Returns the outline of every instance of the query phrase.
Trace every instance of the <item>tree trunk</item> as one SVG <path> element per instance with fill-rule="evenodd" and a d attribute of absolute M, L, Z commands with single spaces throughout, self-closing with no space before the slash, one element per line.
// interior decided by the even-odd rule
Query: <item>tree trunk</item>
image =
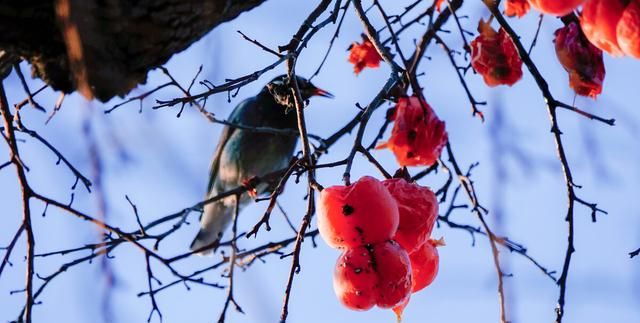
<path fill-rule="evenodd" d="M 0 49 L 31 62 L 34 75 L 42 79 L 55 89 L 67 93 L 77 90 L 88 98 L 96 97 L 104 102 L 117 95 L 125 95 L 138 84 L 145 82 L 148 71 L 165 63 L 172 55 L 185 49 L 219 24 L 233 19 L 241 13 L 257 6 L 266 0 L 30 0 L 12 0 L 0 2 Z"/>

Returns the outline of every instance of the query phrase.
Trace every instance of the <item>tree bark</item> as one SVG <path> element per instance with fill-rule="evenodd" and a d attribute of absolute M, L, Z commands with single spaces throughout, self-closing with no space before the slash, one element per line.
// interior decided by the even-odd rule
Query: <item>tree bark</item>
<path fill-rule="evenodd" d="M 33 75 L 39 77 L 55 89 L 68 93 L 77 90 L 88 98 L 96 98 L 105 101 L 117 95 L 122 97 L 139 84 L 145 82 L 148 71 L 165 63 L 172 55 L 185 49 L 219 24 L 234 19 L 241 13 L 260 5 L 264 0 L 31 0 L 12 0 L 0 2 L 0 49 L 31 62 Z"/>

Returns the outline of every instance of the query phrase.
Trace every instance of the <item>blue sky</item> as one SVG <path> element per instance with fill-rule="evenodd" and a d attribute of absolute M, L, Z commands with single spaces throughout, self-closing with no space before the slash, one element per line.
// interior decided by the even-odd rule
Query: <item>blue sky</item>
<path fill-rule="evenodd" d="M 543 99 L 528 72 L 514 87 L 486 88 L 480 76 L 470 73 L 465 77 L 477 99 L 489 101 L 483 109 L 487 122 L 472 118 L 466 96 L 442 49 L 431 45 L 421 68 L 425 97 L 446 125 L 458 161 L 464 167 L 478 161 L 472 177 L 482 203 L 491 210 L 489 220 L 499 233 L 525 245 L 533 257 L 552 270 L 561 270 L 566 244 L 566 193 Z M 640 61 L 624 58 L 614 59 L 607 56 L 604 92 L 597 100 L 576 97 L 575 103 L 589 112 L 618 119 L 615 127 L 604 126 L 563 110 L 559 114 L 565 144 L 581 197 L 609 211 L 592 224 L 588 208 L 576 207 L 576 249 L 567 293 L 566 322 L 640 322 L 640 260 L 630 260 L 626 253 L 640 247 L 640 206 L 635 185 L 640 178 L 640 150 L 636 139 L 640 136 L 640 93 L 635 79 L 640 73 Z M 206 187 L 209 162 L 222 127 L 211 123 L 189 107 L 179 119 L 176 108 L 151 110 L 155 97 L 146 100 L 141 114 L 135 102 L 106 115 L 101 112 L 122 100 L 116 99 L 103 105 L 71 94 L 49 125 L 43 124 L 47 116 L 27 107 L 22 113 L 23 121 L 50 141 L 84 173 L 91 176 L 91 156 L 83 125 L 88 123 L 99 148 L 108 221 L 133 231 L 137 224 L 124 194 L 135 202 L 145 223 L 200 201 Z M 286 43 L 315 4 L 300 1 L 270 1 L 209 33 L 205 38 L 171 59 L 166 67 L 181 81 L 188 84 L 201 63 L 204 67 L 202 77 L 218 85 L 228 78 L 241 76 L 270 64 L 274 58 L 239 36 L 237 29 L 273 48 Z M 499 318 L 495 275 L 488 242 L 479 236 L 474 247 L 468 232 L 441 227 L 433 235 L 446 238 L 447 246 L 440 249 L 441 263 L 439 275 L 433 285 L 412 297 L 403 322 L 496 322 Z M 346 59 L 349 43 L 360 38 L 362 27 L 351 10 L 326 66 L 313 83 L 334 93 L 336 99 L 315 98 L 306 110 L 309 132 L 327 137 L 357 113 L 356 101 L 365 106 L 387 79 L 390 70 L 385 66 L 355 75 Z M 317 249 L 308 241 L 304 244 L 301 261 L 302 271 L 295 279 L 290 308 L 290 322 L 394 322 L 392 311 L 375 309 L 367 312 L 353 312 L 341 306 L 333 294 L 331 276 L 338 253 L 319 239 Z M 48 286 L 34 312 L 36 321 L 88 322 L 103 318 L 101 306 L 105 282 L 98 262 L 75 267 Z M 247 314 L 230 311 L 227 322 L 271 322 L 278 321 L 290 260 L 273 257 L 237 273 L 236 298 Z M 552 322 L 558 288 L 523 257 L 503 251 L 501 255 L 513 277 L 506 279 L 509 318 L 514 322 Z M 129 245 L 114 252 L 115 259 L 109 261 L 116 275 L 111 307 L 113 322 L 145 322 L 151 308 L 149 299 L 135 296 L 146 289 L 144 256 Z M 165 322 L 208 322 L 217 320 L 226 291 L 195 286 L 189 291 L 179 284 L 157 296 Z M 97 229 L 53 208 L 42 218 L 43 204 L 32 201 L 37 252 L 55 251 L 99 240 Z M 29 180 L 40 193 L 68 202 L 74 178 L 43 146 L 25 137 L 20 149 L 30 169 Z M 553 32 L 562 23 L 546 16 L 533 57 L 557 98 L 568 103 L 575 102 L 566 74 L 556 59 L 552 44 Z M 9 295 L 8 291 L 23 288 L 25 241 L 21 240 L 12 259 L 14 265 L 0 277 L 0 321 L 14 320 L 24 299 L 23 294 Z M 0 245 L 6 245 L 20 223 L 19 193 L 13 169 L 0 170 Z M 284 72 L 283 66 L 242 89 L 228 104 L 226 93 L 210 98 L 206 108 L 222 119 L 243 99 L 255 95 L 270 78 Z M 315 37 L 298 61 L 298 75 L 311 75 L 321 60 L 334 28 L 328 27 Z M 185 251 L 197 229 L 197 216 L 192 215 L 190 223 L 161 244 L 160 252 L 168 257 Z M 293 222 L 298 224 L 305 210 L 305 185 L 290 182 L 281 200 Z M 292 236 L 280 214 L 274 214 L 273 231 L 261 231 L 257 240 L 240 240 L 240 246 L 246 248 Z M 75 190 L 74 207 L 93 214 L 97 211 L 96 194 L 88 194 L 80 187 Z M 509 20 L 529 45 L 538 19 L 533 12 L 521 20 Z M 37 273 L 47 276 L 71 258 L 58 256 L 36 259 Z M 238 223 L 244 232 L 262 215 L 265 202 L 245 208 Z M 467 29 L 475 30 L 476 20 L 489 14 L 481 5 L 466 4 L 462 11 L 471 17 L 461 21 Z M 354 139 L 350 135 L 339 142 L 322 161 L 336 161 L 345 158 Z M 219 259 L 194 257 L 181 261 L 177 267 L 187 274 Z M 340 183 L 343 167 L 318 171 L 319 182 L 326 186 Z M 14 74 L 4 84 L 13 104 L 25 96 Z M 351 176 L 380 175 L 362 158 L 357 159 Z M 148 83 L 132 93 L 140 93 L 166 81 L 162 72 L 152 71 Z M 457 210 L 451 219 L 479 227 L 476 217 L 466 210 Z M 372 154 L 389 170 L 397 167 L 390 151 L 376 151 Z M 384 119 L 382 108 L 373 117 L 366 138 L 373 138 Z M 423 26 L 408 31 L 400 40 L 408 52 Z M 47 89 L 37 100 L 51 111 L 58 95 Z M 438 189 L 447 177 L 442 174 L 425 178 L 421 183 Z M 389 14 L 399 12 L 409 1 L 384 3 Z M 443 35 L 451 48 L 461 48 L 458 33 Z M 172 278 L 159 263 L 154 267 L 164 284 Z M 218 270 L 205 275 L 209 280 L 227 283 Z M 182 95 L 170 88 L 156 97 L 165 99 Z M 7 156 L 7 147 L 0 144 L 0 156 Z M 33 80 L 31 89 L 42 83 Z"/>

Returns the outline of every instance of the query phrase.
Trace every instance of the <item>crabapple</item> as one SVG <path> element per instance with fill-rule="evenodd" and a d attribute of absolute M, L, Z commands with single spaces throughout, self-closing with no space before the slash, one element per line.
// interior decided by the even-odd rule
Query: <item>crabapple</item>
<path fill-rule="evenodd" d="M 383 308 L 392 308 L 403 302 L 410 296 L 412 280 L 412 271 L 408 254 L 396 243 L 391 240 L 386 242 L 373 245 L 373 257 L 374 263 L 379 279 L 377 288 L 378 292 L 377 306 Z"/>
<path fill-rule="evenodd" d="M 347 250 L 338 258 L 334 272 L 333 285 L 335 293 L 342 304 L 351 309 L 356 310 L 368 310 L 376 304 L 377 295 L 376 286 L 378 282 L 378 277 L 375 271 L 370 251 L 364 247 L 359 247 Z"/>
<path fill-rule="evenodd" d="M 530 4 L 543 13 L 548 14 L 559 16 L 563 16 L 570 13 L 574 10 L 581 4 L 586 0 L 529 0 Z"/>
<path fill-rule="evenodd" d="M 392 178 L 382 182 L 397 202 L 399 211 L 399 224 L 398 229 L 393 239 L 395 241 L 409 253 L 414 251 L 428 239 L 435 224 L 438 213 L 438 204 L 435 194 L 427 187 L 421 186 L 415 183 L 410 183 L 401 178 Z"/>
<path fill-rule="evenodd" d="M 428 240 L 418 249 L 409 255 L 411 261 L 412 273 L 412 292 L 414 293 L 421 290 L 431 284 L 435 278 L 438 272 L 439 262 L 439 255 L 436 246 L 440 242 L 432 240 Z"/>
<path fill-rule="evenodd" d="M 335 248 L 352 248 L 368 244 L 383 242 L 392 238 L 397 231 L 399 220 L 397 203 L 383 184 L 373 177 L 365 176 L 349 186 L 334 186 L 326 188 L 320 194 L 318 209 L 318 227 L 321 235 L 328 245 Z"/>

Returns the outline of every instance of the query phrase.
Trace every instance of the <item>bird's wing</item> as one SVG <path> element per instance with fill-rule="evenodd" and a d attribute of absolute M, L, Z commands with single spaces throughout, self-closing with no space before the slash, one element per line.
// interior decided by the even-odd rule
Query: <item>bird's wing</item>
<path fill-rule="evenodd" d="M 220 158 L 225 145 L 235 129 L 229 126 L 225 126 L 222 131 L 215 153 L 210 165 L 209 182 L 207 188 L 207 194 L 211 194 L 210 193 L 216 180 L 217 175 L 218 171 L 219 163 Z"/>
<path fill-rule="evenodd" d="M 209 181 L 207 188 L 207 193 L 209 195 L 216 181 L 219 168 L 219 162 L 223 151 L 229 139 L 237 129 L 235 127 L 225 126 L 223 129 L 210 166 Z M 254 118 L 258 115 L 245 110 L 251 110 L 255 104 L 255 98 L 249 98 L 238 104 L 231 114 L 228 119 L 230 122 L 249 125 L 253 125 L 256 120 L 244 120 L 250 118 Z"/>

